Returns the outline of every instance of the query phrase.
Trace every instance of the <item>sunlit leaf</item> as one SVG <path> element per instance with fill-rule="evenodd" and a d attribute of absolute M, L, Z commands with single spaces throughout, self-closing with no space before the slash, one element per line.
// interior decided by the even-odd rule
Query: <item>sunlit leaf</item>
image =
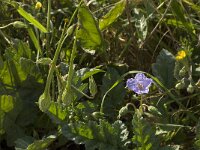
<path fill-rule="evenodd" d="M 103 70 L 94 68 L 92 69 L 87 70 L 89 71 L 85 70 L 86 72 L 81 76 L 81 80 L 84 80 L 95 74 L 102 72 L 106 72 Z"/>
<path fill-rule="evenodd" d="M 126 126 L 120 121 L 116 121 L 112 124 L 108 123 L 107 121 L 101 120 L 100 121 L 99 126 L 96 122 L 90 121 L 90 122 L 86 124 L 82 122 L 76 122 L 68 124 L 64 124 L 62 128 L 62 133 L 68 138 L 73 140 L 77 143 L 84 143 L 86 147 L 87 150 L 92 150 L 96 149 L 103 150 L 107 149 L 112 150 L 125 150 L 126 148 L 125 144 L 127 141 L 128 136 L 128 132 Z"/>
<path fill-rule="evenodd" d="M 12 110 L 14 106 L 14 101 L 12 96 L 8 95 L 3 95 L 1 96 L 0 97 L 0 110 L 5 111 L 3 112 L 8 112 Z"/>
<path fill-rule="evenodd" d="M 79 8 L 78 18 L 79 20 L 80 27 L 77 34 L 77 38 L 79 41 L 81 45 L 81 46 L 85 51 L 89 53 L 94 54 L 96 50 L 100 48 L 102 44 L 102 36 L 97 24 L 97 23 L 94 17 L 90 11 L 87 6 L 83 5 Z"/>
<path fill-rule="evenodd" d="M 62 105 L 58 103 L 52 102 L 49 109 L 48 110 L 47 114 L 52 118 L 54 122 L 59 123 L 64 120 L 68 113 L 67 108 L 62 106 Z"/>
<path fill-rule="evenodd" d="M 126 4 L 126 0 L 122 0 L 120 1 L 114 5 L 114 6 L 106 15 L 101 18 L 99 22 L 99 26 L 100 30 L 103 30 L 113 23 L 123 12 L 125 8 Z"/>
<path fill-rule="evenodd" d="M 48 136 L 48 137 L 41 140 L 34 141 L 34 143 L 30 144 L 27 148 L 27 150 L 45 150 L 56 138 L 56 136 L 52 135 L 50 136 Z"/>
<path fill-rule="evenodd" d="M 17 9 L 18 13 L 31 23 L 36 27 L 42 31 L 42 32 L 46 33 L 47 31 L 47 29 L 40 23 L 30 14 L 23 9 L 22 7 L 18 6 Z"/>
<path fill-rule="evenodd" d="M 92 96 L 95 96 L 97 92 L 97 86 L 93 77 L 92 75 L 89 79 L 89 89 Z"/>

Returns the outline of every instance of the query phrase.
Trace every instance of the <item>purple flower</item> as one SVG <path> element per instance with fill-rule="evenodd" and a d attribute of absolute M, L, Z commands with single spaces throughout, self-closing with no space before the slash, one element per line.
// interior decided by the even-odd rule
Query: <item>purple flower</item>
<path fill-rule="evenodd" d="M 135 77 L 136 78 L 131 78 L 127 80 L 126 85 L 127 88 L 133 91 L 138 94 L 147 94 L 149 91 L 149 87 L 152 85 L 150 84 L 154 81 L 150 78 L 148 78 L 142 73 L 137 73 Z"/>

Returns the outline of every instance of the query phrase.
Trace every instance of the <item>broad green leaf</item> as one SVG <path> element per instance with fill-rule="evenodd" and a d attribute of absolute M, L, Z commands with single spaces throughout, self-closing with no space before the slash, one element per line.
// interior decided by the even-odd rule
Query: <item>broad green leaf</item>
<path fill-rule="evenodd" d="M 14 143 L 17 139 L 25 136 L 25 131 L 22 129 L 24 128 L 22 128 L 15 123 L 13 119 L 8 116 L 6 116 L 4 120 L 4 128 L 6 132 L 6 139 L 8 146 L 14 146 Z"/>
<path fill-rule="evenodd" d="M 142 116 L 139 110 L 136 110 L 136 112 L 133 117 L 132 123 L 133 129 L 133 135 L 132 142 L 136 144 L 138 148 L 138 149 L 151 150 L 159 150 L 160 146 L 159 143 L 160 143 L 158 138 L 156 137 L 155 132 L 155 127 L 152 127 L 150 123 L 145 120 Z"/>
<path fill-rule="evenodd" d="M 114 115 L 118 115 L 116 111 L 114 110 L 118 109 L 116 107 L 120 105 L 124 100 L 125 93 L 125 89 L 123 83 L 124 82 L 121 82 L 114 88 L 110 91 L 107 97 L 105 98 L 104 111 L 105 114 L 109 114 L 110 116 Z M 120 79 L 120 76 L 117 70 L 113 68 L 109 67 L 102 80 L 102 85 L 100 89 L 101 91 L 102 97 L 103 97 L 105 93 L 109 90 L 111 86 L 115 86 L 112 84 L 116 83 L 117 80 Z"/>
<path fill-rule="evenodd" d="M 12 96 L 8 95 L 4 95 L 0 96 L 0 110 L 6 112 L 7 112 L 11 111 L 14 107 L 14 101 Z"/>
<path fill-rule="evenodd" d="M 34 138 L 29 136 L 25 136 L 25 137 L 20 138 L 15 141 L 15 150 L 27 150 L 28 145 L 29 145 L 34 142 Z"/>
<path fill-rule="evenodd" d="M 42 32 L 47 33 L 47 29 L 35 19 L 32 15 L 25 11 L 22 7 L 18 6 L 17 9 L 18 13 L 31 23 L 36 27 L 42 31 Z"/>
<path fill-rule="evenodd" d="M 81 46 L 85 51 L 89 53 L 94 54 L 96 50 L 100 48 L 102 44 L 102 36 L 100 31 L 97 25 L 97 23 L 94 17 L 90 11 L 87 6 L 83 5 L 79 8 L 79 10 L 78 17 L 80 26 L 79 30 L 78 28 L 77 38 L 79 41 L 81 45 Z"/>
<path fill-rule="evenodd" d="M 39 71 L 38 67 L 37 67 L 36 63 L 34 63 L 31 59 L 27 59 L 22 57 L 20 59 L 21 69 L 27 74 L 33 75 L 34 76 L 38 75 Z"/>
<path fill-rule="evenodd" d="M 101 30 L 103 30 L 113 23 L 123 12 L 125 8 L 126 4 L 126 0 L 122 0 L 118 2 L 117 2 L 113 8 L 104 16 L 100 19 L 99 24 L 100 31 Z"/>
<path fill-rule="evenodd" d="M 24 57 L 28 59 L 31 59 L 32 53 L 32 52 L 29 45 L 25 42 L 21 41 L 20 40 L 17 44 L 18 52 L 16 53 L 17 59 L 21 59 L 19 58 Z"/>
<path fill-rule="evenodd" d="M 49 109 L 48 110 L 47 114 L 52 118 L 54 122 L 59 123 L 65 119 L 68 113 L 67 108 L 62 106 L 60 103 L 52 102 Z"/>
<path fill-rule="evenodd" d="M 52 145 L 52 143 L 56 138 L 56 136 L 52 135 L 48 136 L 48 137 L 41 140 L 38 140 L 31 144 L 27 147 L 27 150 L 46 150 L 51 143 Z"/>
<path fill-rule="evenodd" d="M 70 139 L 74 140 L 77 143 L 81 143 L 85 144 L 87 150 L 92 150 L 96 149 L 103 150 L 107 149 L 110 150 L 125 150 L 126 148 L 125 144 L 127 141 L 128 136 L 128 132 L 126 126 L 120 121 L 116 121 L 112 124 L 111 124 L 106 121 L 102 120 L 101 119 L 99 124 L 95 123 L 97 122 L 91 121 L 86 124 L 82 122 L 76 122 L 68 124 L 63 124 L 62 129 L 62 131 L 63 135 Z"/>
<path fill-rule="evenodd" d="M 156 64 L 155 62 L 152 66 L 152 71 L 155 77 L 157 77 L 165 87 L 169 88 L 173 88 L 175 83 L 174 73 L 175 61 L 175 57 L 168 51 L 164 49 L 162 49 L 156 60 Z"/>

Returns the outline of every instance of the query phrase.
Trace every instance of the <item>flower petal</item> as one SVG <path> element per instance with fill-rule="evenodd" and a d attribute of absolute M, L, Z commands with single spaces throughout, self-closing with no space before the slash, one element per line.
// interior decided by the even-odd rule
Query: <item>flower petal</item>
<path fill-rule="evenodd" d="M 154 81 L 150 78 L 147 78 L 143 73 L 140 73 L 136 74 L 135 78 L 131 78 L 127 80 L 126 85 L 127 88 L 133 91 L 138 94 L 147 94 L 149 91 L 149 87 L 152 85 L 150 84 Z"/>
<path fill-rule="evenodd" d="M 142 80 L 146 78 L 146 76 L 142 73 L 137 73 L 134 79 L 138 80 Z"/>

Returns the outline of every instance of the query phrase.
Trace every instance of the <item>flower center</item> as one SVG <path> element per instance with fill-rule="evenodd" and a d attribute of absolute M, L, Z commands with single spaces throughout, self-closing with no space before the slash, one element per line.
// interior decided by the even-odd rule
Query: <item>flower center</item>
<path fill-rule="evenodd" d="M 139 89 L 139 90 L 143 90 L 144 86 L 142 84 L 138 83 L 137 84 L 137 85 Z"/>

